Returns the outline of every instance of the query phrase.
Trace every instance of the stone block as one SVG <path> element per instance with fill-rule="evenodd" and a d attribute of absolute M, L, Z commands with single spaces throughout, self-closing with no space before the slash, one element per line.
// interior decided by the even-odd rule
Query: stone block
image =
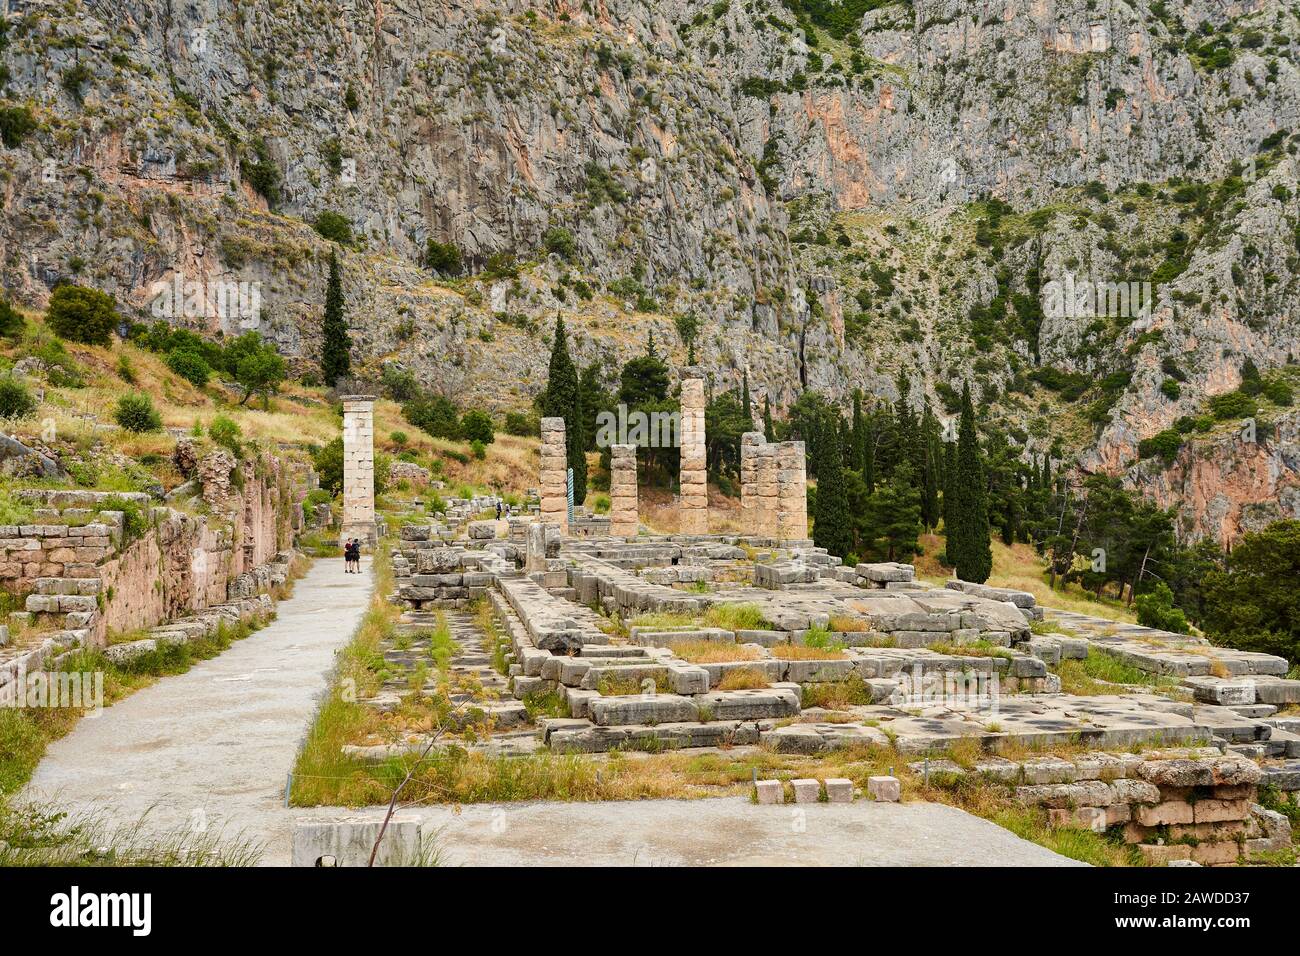
<path fill-rule="evenodd" d="M 778 780 L 759 780 L 755 784 L 757 803 L 761 805 L 775 805 L 784 803 L 784 792 L 782 783 Z"/>
<path fill-rule="evenodd" d="M 851 803 L 853 799 L 853 784 L 851 780 L 844 778 L 829 778 L 824 781 L 828 802 L 833 803 Z"/>
<path fill-rule="evenodd" d="M 1250 801 L 1246 799 L 1236 800 L 1202 799 L 1192 804 L 1194 823 L 1212 823 L 1224 821 L 1237 821 L 1245 819 L 1249 814 Z"/>
<path fill-rule="evenodd" d="M 1134 810 L 1134 820 L 1142 826 L 1150 827 L 1174 824 L 1189 824 L 1195 822 L 1193 805 L 1183 801 L 1165 801 L 1157 804 L 1140 806 Z"/>
<path fill-rule="evenodd" d="M 356 817 L 334 822 L 300 821 L 294 824 L 292 834 L 291 866 L 299 867 L 324 866 L 366 866 L 380 830 L 382 820 Z M 421 822 L 418 816 L 397 814 L 390 820 L 376 856 L 376 864 L 387 866 L 413 865 L 419 861 L 421 842 Z"/>
<path fill-rule="evenodd" d="M 1137 849 L 1146 862 L 1155 865 L 1167 864 L 1173 861 L 1185 861 L 1191 859 L 1192 846 L 1179 844 L 1171 845 L 1139 844 Z"/>
<path fill-rule="evenodd" d="M 897 777 L 889 776 L 870 776 L 867 782 L 867 791 L 872 800 L 883 802 L 899 802 L 901 798 L 901 784 Z"/>
<path fill-rule="evenodd" d="M 791 781 L 795 803 L 800 804 L 816 803 L 820 800 L 821 784 L 817 779 L 800 778 Z"/>

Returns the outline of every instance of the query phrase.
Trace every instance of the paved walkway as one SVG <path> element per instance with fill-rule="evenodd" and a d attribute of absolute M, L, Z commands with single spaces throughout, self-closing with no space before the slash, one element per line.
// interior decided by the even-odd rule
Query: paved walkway
<path fill-rule="evenodd" d="M 953 807 L 932 803 L 887 804 L 860 800 L 850 805 L 758 806 L 741 796 L 695 800 L 654 800 L 590 803 L 544 802 L 419 809 L 424 834 L 434 833 L 443 864 L 523 867 L 560 866 L 1084 866 L 1020 838 L 1005 829 Z M 350 815 L 342 811 L 299 811 L 298 819 L 335 819 Z M 380 815 L 369 809 L 359 816 Z"/>
<path fill-rule="evenodd" d="M 336 651 L 349 640 L 367 605 L 372 583 L 369 558 L 363 559 L 363 574 L 345 574 L 342 558 L 321 559 L 295 584 L 293 596 L 279 604 L 276 621 L 213 658 L 199 663 L 182 675 L 167 677 L 108 708 L 97 717 L 83 719 L 69 735 L 51 745 L 24 794 L 31 798 L 56 800 L 69 810 L 98 812 L 113 822 L 133 824 L 147 813 L 149 830 L 204 825 L 266 843 L 264 862 L 288 861 L 292 813 L 282 807 L 286 777 L 326 686 Z"/>

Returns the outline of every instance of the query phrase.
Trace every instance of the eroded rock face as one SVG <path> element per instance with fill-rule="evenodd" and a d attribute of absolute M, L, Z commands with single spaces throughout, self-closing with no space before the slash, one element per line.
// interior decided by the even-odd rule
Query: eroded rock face
<path fill-rule="evenodd" d="M 1147 461 L 1126 474 L 1127 482 L 1151 495 L 1163 507 L 1179 505 L 1181 530 L 1192 540 L 1208 537 L 1227 547 L 1245 532 L 1258 531 L 1277 520 L 1300 517 L 1300 412 L 1290 412 L 1277 418 L 1269 428 L 1257 428 L 1254 441 L 1247 440 L 1248 431 L 1230 422 L 1224 435 L 1186 443 L 1168 468 Z"/>
<path fill-rule="evenodd" d="M 6 154 L 0 244 L 25 252 L 0 264 L 6 294 L 40 306 L 75 257 L 95 264 L 76 279 L 109 289 L 130 309 L 208 330 L 241 331 L 211 311 L 166 310 L 169 280 L 255 285 L 263 308 L 251 321 L 301 368 L 315 363 L 329 245 L 305 225 L 326 209 L 346 216 L 365 248 L 341 256 L 357 372 L 372 375 L 394 361 L 444 392 L 498 410 L 525 406 L 545 381 L 547 335 L 557 309 L 566 310 L 575 362 L 617 364 L 641 352 L 648 331 L 679 366 L 686 350 L 670 317 L 694 313 L 703 324 L 694 349 L 714 392 L 736 385 L 747 366 L 757 401 L 768 395 L 778 413 L 808 387 L 843 402 L 855 386 L 892 401 L 900 369 L 918 372 L 913 400 L 944 398 L 937 386 L 970 379 L 980 400 L 1004 395 L 1039 364 L 1095 381 L 1122 376 L 1093 432 L 1073 408 L 1067 430 L 1033 398 L 1003 406 L 1036 455 L 1070 432 L 1083 469 L 1121 473 L 1135 462 L 1138 443 L 1237 385 L 1245 357 L 1265 371 L 1287 363 L 1300 336 L 1294 230 L 1300 211 L 1292 143 L 1278 132 L 1300 128 L 1300 78 L 1290 41 L 1300 24 L 1278 0 L 1113 5 L 1011 1 L 995 13 L 955 0 L 914 0 L 869 11 L 852 36 L 809 46 L 788 10 L 773 0 L 719 6 L 685 0 L 491 9 L 435 0 L 396 5 L 312 5 L 303 0 L 176 8 L 156 0 L 120 0 L 112 14 L 40 6 L 16 20 L 6 58 L 11 98 L 39 103 L 40 128 Z M 1102 322 L 1034 310 L 1044 284 L 1069 277 L 1150 281 L 1160 270 L 1166 293 L 1146 315 Z M 453 287 L 432 283 L 422 260 L 428 240 L 455 244 L 478 279 Z M 1187 38 L 1204 20 L 1233 41 L 1231 63 L 1217 67 L 1187 52 Z M 74 61 L 90 68 L 81 107 L 59 84 Z M 990 235 L 989 207 L 971 204 L 984 194 L 1008 203 L 1009 224 Z M 1185 377 L 1177 399 L 1161 391 L 1170 357 Z M 1177 178 L 1209 184 L 1207 196 L 1181 196 Z M 506 259 L 537 261 L 516 281 Z M 93 191 L 97 213 L 87 222 L 83 206 Z"/>

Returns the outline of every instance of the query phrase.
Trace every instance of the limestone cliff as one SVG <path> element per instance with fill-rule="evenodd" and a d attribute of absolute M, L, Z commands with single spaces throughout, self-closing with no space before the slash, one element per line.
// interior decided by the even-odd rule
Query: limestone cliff
<path fill-rule="evenodd" d="M 892 399 L 900 369 L 942 407 L 966 379 L 1030 452 L 1057 446 L 1086 469 L 1122 472 L 1163 500 L 1189 502 L 1196 534 L 1235 515 L 1258 488 L 1235 477 L 1228 445 L 1193 443 L 1225 480 L 1136 465 L 1138 444 L 1236 386 L 1246 357 L 1267 374 L 1295 362 L 1300 199 L 1294 154 L 1300 97 L 1296 11 L 1277 0 L 1010 0 L 978 6 L 954 0 L 546 2 L 211 0 L 183 5 L 154 0 L 9 1 L 4 106 L 31 108 L 36 127 L 0 151 L 0 280 L 11 297 L 39 306 L 59 278 L 105 287 L 146 317 L 170 279 L 257 284 L 263 308 L 254 323 L 303 369 L 315 362 L 329 244 L 309 226 L 323 211 L 342 214 L 356 238 L 342 258 L 357 361 L 369 376 L 396 362 L 446 394 L 499 409 L 524 406 L 543 382 L 550 322 L 567 314 L 579 360 L 613 367 L 642 348 L 648 330 L 680 360 L 685 354 L 674 319 L 693 314 L 702 321 L 696 351 L 715 388 L 735 386 L 743 369 L 779 409 L 808 386 L 843 400 L 856 386 Z M 1044 308 L 1046 289 L 1072 282 L 1151 284 L 1150 307 L 1093 315 Z M 458 247 L 468 275 L 438 275 L 423 263 L 429 240 Z M 1274 490 L 1295 479 L 1295 457 L 1280 456 Z M 175 320 L 216 329 L 223 321 L 202 310 Z M 1276 490 L 1276 513 L 1295 514 L 1296 500 Z"/>

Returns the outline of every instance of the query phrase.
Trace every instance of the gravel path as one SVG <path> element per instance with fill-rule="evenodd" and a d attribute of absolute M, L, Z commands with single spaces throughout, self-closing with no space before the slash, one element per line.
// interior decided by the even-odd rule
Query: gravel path
<path fill-rule="evenodd" d="M 23 795 L 32 799 L 54 799 L 69 810 L 97 812 L 114 822 L 133 824 L 147 814 L 147 829 L 168 830 L 177 827 L 215 827 L 224 835 L 240 834 L 266 844 L 265 863 L 288 861 L 292 812 L 282 808 L 286 778 L 327 682 L 336 651 L 348 641 L 367 606 L 372 584 L 368 558 L 363 559 L 363 574 L 345 574 L 341 557 L 318 560 L 294 588 L 293 597 L 279 604 L 276 621 L 213 658 L 199 663 L 183 674 L 165 678 L 78 724 L 71 734 L 51 745 Z"/>

